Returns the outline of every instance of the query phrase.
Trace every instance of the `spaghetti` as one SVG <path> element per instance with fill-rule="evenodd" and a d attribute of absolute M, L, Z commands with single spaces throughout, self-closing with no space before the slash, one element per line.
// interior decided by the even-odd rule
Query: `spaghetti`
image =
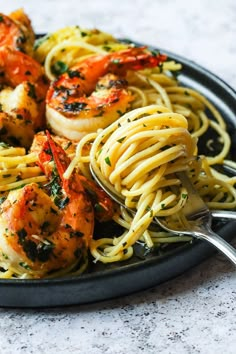
<path fill-rule="evenodd" d="M 38 159 L 36 154 L 32 153 L 27 154 L 25 148 L 11 147 L 4 143 L 1 143 L 0 150 L 0 193 L 3 195 L 8 191 L 21 187 L 32 182 L 41 183 L 47 181 L 47 178 L 43 175 L 41 170 L 38 166 L 32 165 L 36 163 Z"/>
<path fill-rule="evenodd" d="M 0 259 L 1 277 L 5 278 L 56 277 L 72 274 L 81 274 L 86 268 L 88 260 L 83 244 L 74 242 L 73 236 L 83 237 L 76 222 L 72 233 L 67 230 L 72 226 L 63 223 L 65 218 L 71 221 L 70 208 L 66 206 L 70 199 L 72 210 L 76 206 L 71 197 L 75 180 L 84 204 L 83 212 L 88 211 L 89 218 L 84 217 L 87 235 L 86 242 L 95 261 L 110 263 L 125 260 L 133 256 L 135 242 L 139 242 L 149 250 L 166 244 L 191 241 L 190 237 L 173 235 L 151 225 L 153 218 L 157 216 L 168 216 L 177 218 L 187 200 L 187 191 L 176 176 L 176 172 L 186 170 L 195 186 L 210 208 L 219 209 L 236 209 L 236 177 L 231 178 L 217 171 L 216 166 L 224 164 L 234 168 L 236 164 L 228 159 L 231 142 L 224 120 L 219 112 L 204 96 L 192 89 L 182 86 L 176 77 L 182 66 L 155 51 L 120 42 L 111 35 L 98 30 L 88 30 L 72 25 L 35 41 L 34 56 L 37 61 L 44 65 L 46 75 L 53 83 L 55 90 L 52 95 L 53 100 L 62 97 L 62 107 L 66 106 L 72 117 L 71 121 L 57 114 L 55 127 L 48 128 L 61 135 L 66 131 L 72 133 L 71 140 L 79 136 L 74 134 L 79 125 L 79 134 L 84 137 L 79 141 L 66 141 L 65 145 L 71 144 L 76 145 L 76 151 L 69 154 L 72 159 L 68 166 L 68 158 L 64 156 L 63 167 L 64 193 L 61 186 L 57 184 L 60 173 L 56 171 L 52 150 L 47 147 L 48 167 L 52 181 L 48 182 L 48 177 L 41 167 L 40 157 L 33 149 L 30 153 L 21 147 L 10 147 L 3 143 L 0 147 L 0 193 L 3 202 L 10 195 L 21 198 L 21 191 L 31 188 L 41 201 L 39 207 L 45 205 L 46 223 L 41 223 L 41 213 L 38 228 L 43 233 L 31 235 L 37 251 L 42 248 L 47 254 L 57 252 L 58 259 L 65 252 L 61 266 L 52 257 L 48 271 L 42 272 L 45 260 L 40 263 L 40 270 L 34 268 L 35 260 L 30 259 L 29 264 L 20 261 L 12 249 L 12 259 L 4 251 L 4 241 L 0 241 L 1 249 Z M 98 177 L 116 193 L 123 195 L 126 206 L 135 210 L 135 215 L 131 215 L 128 211 L 117 205 L 113 219 L 124 231 L 119 236 L 109 235 L 90 239 L 90 231 L 92 227 L 93 211 L 89 200 L 76 177 L 78 171 L 89 180 L 93 179 L 88 168 L 90 163 Z M 89 70 L 84 77 L 79 71 L 69 71 L 75 65 L 81 69 L 97 61 L 105 62 L 106 71 L 98 71 L 96 81 L 93 75 L 93 70 Z M 217 153 L 212 147 L 211 140 L 207 143 L 209 154 L 201 155 L 198 144 L 210 130 L 220 147 Z M 120 62 L 126 54 L 140 53 L 139 65 L 127 66 L 129 68 L 119 72 Z M 85 80 L 88 76 L 92 81 L 82 83 L 83 104 L 73 100 L 76 95 L 75 86 L 70 87 L 67 81 L 68 77 L 74 85 L 75 79 Z M 67 264 L 69 247 L 61 246 L 57 231 L 53 232 L 50 228 L 51 218 L 63 237 L 63 242 L 70 242 L 72 262 Z M 60 212 L 53 207 L 58 196 L 43 194 L 41 188 L 59 192 L 63 207 Z M 18 235 L 20 241 L 14 246 L 17 250 L 20 244 L 26 247 L 26 231 L 23 226 Z M 71 107 L 76 108 L 80 115 L 75 117 L 74 112 L 70 111 Z M 137 60 L 136 56 L 128 56 L 128 64 L 131 60 Z M 159 57 L 160 61 L 155 65 L 148 65 Z M 111 93 L 116 95 L 114 101 L 109 101 Z M 91 109 L 90 102 L 100 102 Z M 63 214 L 59 222 L 56 214 Z M 4 218 L 1 218 L 2 225 L 6 227 Z M 64 198 L 65 189 L 69 198 Z M 119 64 L 113 72 L 114 64 Z M 105 126 L 98 125 L 103 120 Z M 45 138 L 37 135 L 40 140 Z M 53 146 L 55 151 L 60 148 Z M 94 90 L 92 95 L 90 85 Z M 11 261 L 15 258 L 18 263 Z M 65 81 L 61 81 L 62 75 Z"/>
<path fill-rule="evenodd" d="M 155 231 L 147 229 L 154 215 L 165 215 L 177 212 L 184 204 L 186 191 L 180 188 L 180 181 L 174 176 L 174 172 L 185 169 L 191 170 L 190 175 L 197 189 L 210 208 L 234 209 L 236 205 L 235 184 L 235 177 L 230 178 L 216 171 L 213 165 L 227 163 L 226 158 L 229 153 L 231 141 L 222 116 L 206 98 L 191 88 L 182 87 L 176 78 L 175 73 L 181 70 L 181 65 L 172 60 L 168 60 L 157 67 L 136 72 L 130 70 L 127 75 L 128 87 L 134 98 L 130 105 L 129 112 L 104 130 L 98 133 L 87 134 L 78 144 L 75 158 L 65 173 L 65 177 L 69 176 L 75 166 L 79 167 L 81 171 L 87 178 L 91 178 L 88 166 L 90 162 L 96 173 L 113 191 L 124 195 L 127 206 L 137 208 L 137 212 L 134 218 L 122 208 L 118 208 L 114 220 L 125 229 L 124 234 L 117 238 L 108 237 L 96 240 L 92 240 L 90 249 L 95 259 L 105 263 L 123 260 L 132 256 L 133 251 L 132 247 L 137 240 L 142 240 L 147 247 L 151 248 L 155 245 L 190 240 L 185 237 L 176 237 L 160 230 Z M 101 31 L 99 42 L 91 36 L 85 35 L 74 41 L 74 37 L 56 45 L 45 54 L 45 67 L 49 77 L 53 77 L 53 68 L 56 62 L 62 60 L 61 49 L 65 43 L 65 64 L 79 62 L 91 55 L 104 52 L 111 52 L 133 46 L 133 44 L 119 43 L 113 38 L 107 38 L 105 33 L 103 42 Z M 198 158 L 197 141 L 212 128 L 221 149 L 218 153 L 210 156 L 202 156 Z M 136 125 L 143 120 L 151 121 L 151 117 L 156 120 L 158 115 L 160 120 L 164 117 L 173 117 L 163 124 L 164 129 L 155 129 L 157 136 L 155 141 L 154 131 L 150 129 L 148 137 L 144 128 L 139 126 L 140 142 L 135 130 L 131 130 L 132 125 Z M 182 129 L 179 140 L 174 136 L 169 135 L 171 129 Z M 69 53 L 74 53 L 75 48 L 79 48 L 81 43 L 82 55 L 69 57 Z M 84 146 L 92 145 L 90 155 L 83 154 Z M 180 126 L 174 128 L 169 125 L 175 118 Z M 148 170 L 148 158 L 155 168 Z M 164 141 L 159 142 L 159 136 L 165 136 Z M 159 143 L 161 151 L 154 148 Z M 153 198 L 146 200 L 147 194 Z M 167 201 L 163 199 L 166 195 Z M 153 203 L 153 208 L 149 208 Z"/>
<path fill-rule="evenodd" d="M 133 218 L 121 208 L 114 217 L 115 221 L 128 229 L 119 239 L 108 242 L 108 238 L 91 241 L 91 252 L 97 260 L 107 263 L 125 259 L 132 253 L 130 248 L 138 240 L 143 239 L 148 247 L 152 247 L 158 239 L 158 233 L 150 233 L 148 229 L 154 217 L 173 216 L 175 220 L 187 200 L 187 192 L 181 185 L 180 181 L 174 173 L 186 170 L 189 173 L 199 192 L 207 202 L 210 208 L 236 208 L 236 192 L 233 186 L 212 176 L 209 165 L 206 159 L 202 157 L 203 163 L 196 154 L 197 150 L 196 139 L 192 137 L 187 129 L 187 122 L 184 116 L 173 112 L 162 106 L 153 105 L 133 110 L 108 127 L 97 134 L 85 137 L 80 144 L 93 140 L 89 160 L 96 175 L 112 192 L 123 195 L 127 207 L 137 211 Z M 186 240 L 165 234 L 164 242 L 176 242 Z M 163 242 L 163 236 L 161 232 L 158 240 Z M 77 156 L 78 161 L 83 161 L 83 156 Z M 83 150 L 79 147 L 78 152 Z"/>

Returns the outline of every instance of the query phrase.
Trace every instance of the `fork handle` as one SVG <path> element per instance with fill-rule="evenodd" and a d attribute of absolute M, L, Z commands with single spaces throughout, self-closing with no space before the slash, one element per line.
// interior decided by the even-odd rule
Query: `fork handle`
<path fill-rule="evenodd" d="M 208 227 L 208 225 L 204 225 L 204 228 L 202 225 L 200 230 L 195 230 L 194 232 L 196 237 L 203 240 L 207 241 L 213 245 L 219 250 L 236 266 L 236 249 L 232 246 L 226 241 Z"/>
<path fill-rule="evenodd" d="M 228 219 L 236 220 L 236 213 L 235 211 L 227 210 L 211 210 L 211 214 L 213 218 Z"/>

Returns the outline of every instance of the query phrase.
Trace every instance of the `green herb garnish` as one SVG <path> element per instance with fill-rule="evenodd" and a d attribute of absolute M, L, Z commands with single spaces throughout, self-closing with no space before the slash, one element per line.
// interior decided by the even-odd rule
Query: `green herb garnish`
<path fill-rule="evenodd" d="M 65 63 L 61 61 L 58 61 L 54 63 L 51 68 L 52 72 L 56 75 L 60 75 L 64 73 L 68 70 L 68 65 Z"/>
<path fill-rule="evenodd" d="M 124 137 L 123 137 L 117 140 L 117 142 L 121 143 L 125 140 L 126 136 Z"/>
<path fill-rule="evenodd" d="M 111 162 L 109 157 L 108 155 L 105 159 L 106 164 L 110 166 L 111 166 Z"/>
<path fill-rule="evenodd" d="M 29 265 L 27 263 L 23 262 L 19 262 L 19 265 L 24 268 L 24 269 L 29 270 L 31 269 Z"/>

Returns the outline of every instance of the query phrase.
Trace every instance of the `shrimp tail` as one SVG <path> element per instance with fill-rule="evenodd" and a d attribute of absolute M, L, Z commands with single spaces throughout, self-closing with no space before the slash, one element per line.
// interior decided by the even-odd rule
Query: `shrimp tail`
<path fill-rule="evenodd" d="M 53 139 L 49 131 L 46 131 L 47 140 L 43 144 L 41 152 L 39 154 L 39 160 L 38 164 L 46 175 L 50 178 L 54 178 L 56 177 L 58 182 L 63 190 L 65 191 L 66 195 L 71 195 L 75 193 L 81 193 L 79 192 L 85 193 L 85 190 L 81 182 L 78 174 L 74 173 L 68 179 L 64 177 L 64 173 L 69 165 L 70 159 L 66 154 L 62 147 L 57 143 Z M 53 161 L 55 168 L 52 168 L 52 165 L 48 162 Z M 75 199 L 77 197 L 74 195 Z"/>
<path fill-rule="evenodd" d="M 39 165 L 43 171 L 47 176 L 52 177 L 53 172 L 52 167 L 49 162 L 53 160 L 56 168 L 58 177 L 59 177 L 61 186 L 65 190 L 68 195 L 74 192 L 86 192 L 90 199 L 94 209 L 96 219 L 102 222 L 106 221 L 111 220 L 115 212 L 115 208 L 114 203 L 111 199 L 95 182 L 88 180 L 85 176 L 75 173 L 72 174 L 69 179 L 64 178 L 64 174 L 69 164 L 70 160 L 60 145 L 56 142 L 55 142 L 50 133 L 46 131 L 47 140 L 45 141 L 39 154 Z"/>
<path fill-rule="evenodd" d="M 68 166 L 70 161 L 65 152 L 52 138 L 51 135 L 47 129 L 46 133 L 48 141 L 49 146 L 55 163 L 57 168 L 58 173 L 61 180 L 65 179 L 64 178 L 63 175 L 66 170 Z"/>
<path fill-rule="evenodd" d="M 39 156 L 38 160 L 38 164 L 44 173 L 49 177 L 51 177 L 52 173 L 52 169 L 49 163 L 49 162 L 53 160 L 56 166 L 57 171 L 61 181 L 63 181 L 64 180 L 63 175 L 70 162 L 70 160 L 61 146 L 54 141 L 49 131 L 46 131 L 47 140 L 43 143 L 42 147 L 38 155 Z"/>
<path fill-rule="evenodd" d="M 125 71 L 130 70 L 142 70 L 146 68 L 153 68 L 161 64 L 167 60 L 167 56 L 156 51 L 150 52 L 151 51 L 146 51 L 147 47 L 134 47 L 136 48 L 131 48 L 118 52 L 112 53 L 110 56 L 110 60 L 108 63 L 109 70 L 111 70 L 114 72 L 125 70 Z"/>

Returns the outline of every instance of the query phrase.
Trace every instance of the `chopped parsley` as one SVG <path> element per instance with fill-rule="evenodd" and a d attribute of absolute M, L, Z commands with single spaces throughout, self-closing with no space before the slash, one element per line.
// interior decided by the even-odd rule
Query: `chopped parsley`
<path fill-rule="evenodd" d="M 69 78 L 76 78 L 74 77 L 81 78 L 83 81 L 85 78 L 84 76 L 80 71 L 76 70 L 69 70 L 67 71 Z"/>
<path fill-rule="evenodd" d="M 123 114 L 123 112 L 119 110 L 117 110 L 117 114 L 120 116 L 124 115 Z"/>
<path fill-rule="evenodd" d="M 111 166 L 111 162 L 109 157 L 108 155 L 105 159 L 106 164 L 110 166 Z"/>
<path fill-rule="evenodd" d="M 19 262 L 19 265 L 24 268 L 24 269 L 29 270 L 31 269 L 29 265 L 27 263 L 23 262 Z"/>
<path fill-rule="evenodd" d="M 38 99 L 37 98 L 35 90 L 35 86 L 29 82 L 28 83 L 29 92 L 28 90 L 28 96 L 34 99 Z"/>
<path fill-rule="evenodd" d="M 117 140 L 117 142 L 121 143 L 125 140 L 126 136 L 123 137 Z"/>
<path fill-rule="evenodd" d="M 2 253 L 2 257 L 7 260 L 9 257 L 7 256 L 8 255 L 3 252 Z"/>
<path fill-rule="evenodd" d="M 94 206 L 95 211 L 99 213 L 100 212 L 106 211 L 105 210 L 105 209 L 100 203 L 96 203 Z"/>
<path fill-rule="evenodd" d="M 84 236 L 84 233 L 83 233 L 79 231 L 71 231 L 70 234 L 70 238 L 76 237 L 80 237 L 79 238 Z"/>
<path fill-rule="evenodd" d="M 72 144 L 72 142 L 70 140 L 64 148 L 64 150 L 67 150 Z"/>
<path fill-rule="evenodd" d="M 25 229 L 24 228 L 20 229 L 18 232 L 17 230 L 17 234 L 19 238 L 19 243 L 21 244 L 23 240 L 24 240 L 27 235 L 27 233 Z"/>
<path fill-rule="evenodd" d="M 6 199 L 5 195 L 4 197 L 0 197 L 0 206 Z"/>
<path fill-rule="evenodd" d="M 69 203 L 69 199 L 68 197 L 61 199 L 60 195 L 59 197 L 58 195 L 54 200 L 55 205 L 59 208 L 61 209 L 65 208 L 65 206 Z"/>
<path fill-rule="evenodd" d="M 82 31 L 80 31 L 81 37 L 84 37 L 88 35 L 86 32 Z"/>
<path fill-rule="evenodd" d="M 68 65 L 62 61 L 58 61 L 56 62 L 52 65 L 51 69 L 53 73 L 53 74 L 58 75 L 60 75 L 64 73 L 68 70 Z"/>
<path fill-rule="evenodd" d="M 70 111 L 79 112 L 84 110 L 87 105 L 87 103 L 81 102 L 75 102 L 71 103 L 65 103 L 64 106 L 65 110 Z"/>
<path fill-rule="evenodd" d="M 118 65 L 116 64 L 120 64 L 120 59 L 115 59 L 111 61 L 113 62 L 111 63 Z"/>
<path fill-rule="evenodd" d="M 58 196 L 58 193 L 59 195 L 61 191 L 61 187 L 58 180 L 59 177 L 54 175 L 53 178 L 46 186 L 50 186 L 50 190 L 52 195 L 54 196 Z"/>
<path fill-rule="evenodd" d="M 40 46 L 41 45 L 47 40 L 51 37 L 48 35 L 47 35 L 43 37 L 38 39 L 35 43 L 34 48 L 34 50 L 37 50 Z"/>
<path fill-rule="evenodd" d="M 10 147 L 7 143 L 3 142 L 0 142 L 0 147 L 5 148 L 9 148 Z"/>
<path fill-rule="evenodd" d="M 110 50 L 111 52 L 111 47 L 107 45 L 104 45 L 103 48 L 104 50 L 109 52 Z"/>

